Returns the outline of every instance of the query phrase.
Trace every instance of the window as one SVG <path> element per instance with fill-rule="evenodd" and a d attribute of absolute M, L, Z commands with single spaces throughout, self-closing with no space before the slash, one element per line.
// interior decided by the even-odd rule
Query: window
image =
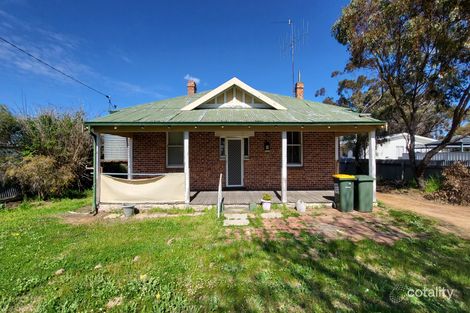
<path fill-rule="evenodd" d="M 243 138 L 244 150 L 244 159 L 249 159 L 249 138 Z"/>
<path fill-rule="evenodd" d="M 290 166 L 302 166 L 302 133 L 300 132 L 287 132 L 287 164 Z"/>
<path fill-rule="evenodd" d="M 220 138 L 219 152 L 220 158 L 221 159 L 225 159 L 225 138 Z"/>
<path fill-rule="evenodd" d="M 183 132 L 167 132 L 167 167 L 183 167 L 184 152 L 183 139 L 184 137 Z"/>
<path fill-rule="evenodd" d="M 220 160 L 221 159 L 225 159 L 225 142 L 226 142 L 225 138 L 220 138 L 219 153 Z M 244 159 L 249 159 L 249 138 L 243 138 L 244 150 Z"/>

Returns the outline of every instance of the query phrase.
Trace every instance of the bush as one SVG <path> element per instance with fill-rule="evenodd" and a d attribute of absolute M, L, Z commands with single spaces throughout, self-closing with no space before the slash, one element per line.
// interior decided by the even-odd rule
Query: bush
<path fill-rule="evenodd" d="M 263 193 L 262 200 L 266 201 L 270 201 L 272 200 L 272 196 L 269 194 L 265 193 L 264 195 Z"/>
<path fill-rule="evenodd" d="M 442 173 L 442 182 L 440 190 L 428 196 L 428 198 L 435 199 L 439 199 L 450 203 L 455 204 L 465 205 L 470 204 L 470 188 L 467 186 L 470 181 L 470 169 L 463 164 L 458 162 L 444 169 Z"/>
<path fill-rule="evenodd" d="M 58 166 L 57 162 L 52 157 L 46 156 L 27 156 L 18 164 L 11 164 L 6 171 L 6 175 L 7 179 L 17 182 L 22 188 L 24 193 L 34 194 L 42 198 L 49 196 L 58 196 L 64 193 L 70 186 L 74 179 L 73 171 L 67 166 Z"/>
<path fill-rule="evenodd" d="M 85 167 L 92 162 L 92 150 L 91 135 L 83 129 L 84 115 L 82 111 L 71 113 L 58 113 L 54 111 L 43 111 L 37 115 L 15 117 L 10 114 L 0 114 L 1 121 L 15 119 L 14 123 L 10 121 L 12 127 L 6 128 L 0 139 L 10 144 L 14 143 L 15 153 L 9 152 L 4 156 L 0 155 L 0 185 L 17 184 L 21 186 L 24 193 L 43 198 L 61 195 L 69 188 L 82 190 L 91 184 L 91 178 Z"/>
<path fill-rule="evenodd" d="M 59 167 L 67 166 L 74 176 L 74 188 L 82 188 L 91 180 L 86 173 L 86 165 L 90 163 L 92 159 L 92 145 L 91 136 L 83 129 L 84 118 L 84 114 L 81 110 L 73 113 L 58 113 L 54 111 L 44 111 L 36 116 L 23 118 L 19 118 L 22 134 L 20 142 L 23 155 L 27 155 L 38 156 L 39 155 L 52 157 Z"/>

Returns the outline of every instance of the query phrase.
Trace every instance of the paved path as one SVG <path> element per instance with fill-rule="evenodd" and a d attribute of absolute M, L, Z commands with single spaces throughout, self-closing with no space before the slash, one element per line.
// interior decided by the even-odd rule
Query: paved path
<path fill-rule="evenodd" d="M 443 204 L 425 199 L 421 195 L 412 193 L 408 194 L 384 193 L 377 193 L 377 198 L 387 206 L 396 209 L 409 210 L 422 215 L 433 218 L 439 221 L 443 229 L 457 234 L 465 238 L 470 239 L 470 206 L 458 206 Z"/>

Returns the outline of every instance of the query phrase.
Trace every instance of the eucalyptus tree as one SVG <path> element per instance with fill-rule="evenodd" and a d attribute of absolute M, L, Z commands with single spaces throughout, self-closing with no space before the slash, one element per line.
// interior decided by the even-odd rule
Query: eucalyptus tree
<path fill-rule="evenodd" d="M 371 72 L 379 80 L 379 84 L 391 98 L 393 107 L 405 129 L 411 135 L 406 145 L 417 184 L 423 188 L 423 173 L 432 157 L 451 143 L 457 131 L 469 116 L 470 84 L 470 5 L 468 1 L 454 0 L 438 0 L 434 1 L 416 0 L 353 0 L 343 10 L 341 16 L 333 26 L 333 34 L 338 41 L 347 47 L 349 54 L 349 59 L 347 67 L 350 71 Z M 441 128 L 445 134 L 441 143 L 427 153 L 421 162 L 417 162 L 415 151 L 415 135 L 420 133 L 420 127 L 428 122 L 436 123 L 435 128 Z"/>

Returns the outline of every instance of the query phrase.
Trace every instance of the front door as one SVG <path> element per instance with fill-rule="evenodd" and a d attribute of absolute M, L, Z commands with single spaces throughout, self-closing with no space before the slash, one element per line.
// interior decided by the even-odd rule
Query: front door
<path fill-rule="evenodd" d="M 227 139 L 227 146 L 226 169 L 226 173 L 227 181 L 226 183 L 227 187 L 239 187 L 243 186 L 243 139 Z"/>

